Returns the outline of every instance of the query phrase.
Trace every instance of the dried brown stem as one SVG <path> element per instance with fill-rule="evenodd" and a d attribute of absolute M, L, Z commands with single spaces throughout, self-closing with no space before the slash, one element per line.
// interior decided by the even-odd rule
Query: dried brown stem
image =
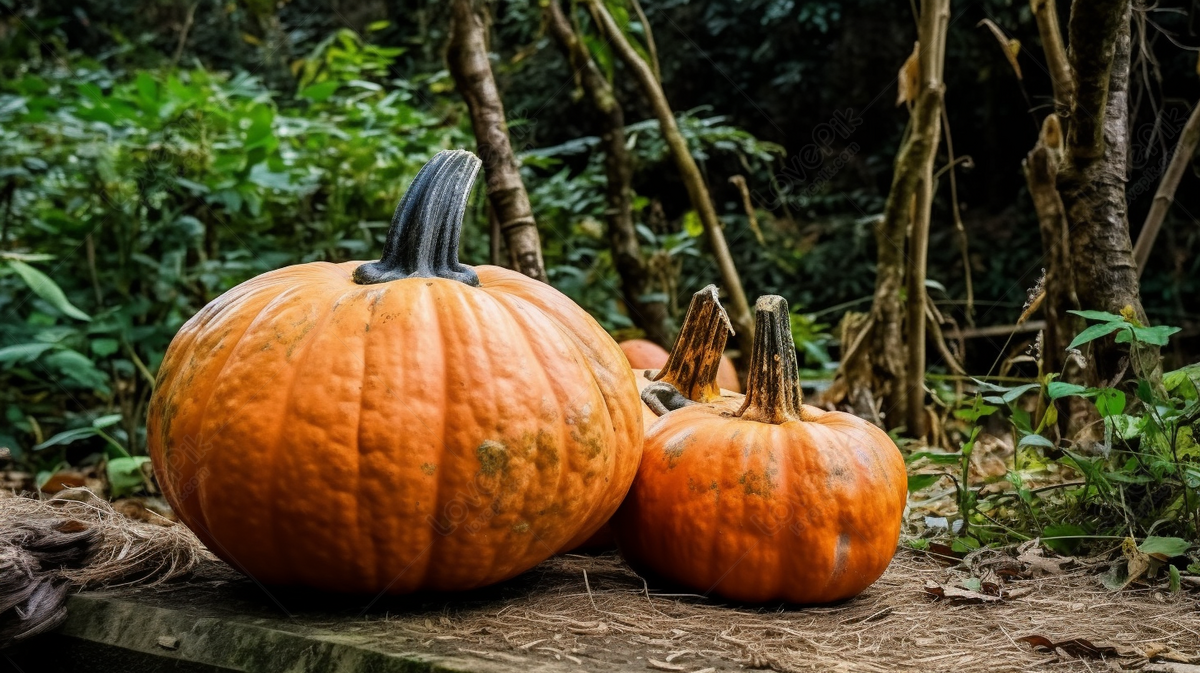
<path fill-rule="evenodd" d="M 803 420 L 802 394 L 794 342 L 790 327 L 790 316 L 786 300 L 776 295 L 765 295 L 756 301 L 756 327 L 757 335 L 748 375 L 747 391 L 743 405 L 737 414 L 741 418 L 765 423 L 780 424 L 791 421 Z"/>
<path fill-rule="evenodd" d="M 742 204 L 748 220 L 748 224 L 757 240 L 760 245 L 765 246 L 766 242 L 758 222 L 757 216 L 745 178 L 740 175 L 734 175 L 728 179 L 738 189 L 742 199 Z"/>
<path fill-rule="evenodd" d="M 716 381 L 721 359 L 729 334 L 733 331 L 728 316 L 719 301 L 716 285 L 710 285 L 693 295 L 686 314 L 678 337 L 665 366 L 653 377 L 654 381 L 670 384 L 689 400 L 705 403 L 720 398 L 721 393 Z"/>
<path fill-rule="evenodd" d="M 1183 129 L 1170 162 L 1161 180 L 1152 204 L 1134 248 L 1133 254 L 1139 277 L 1144 271 L 1150 254 L 1166 214 L 1174 200 L 1174 195 L 1200 141 L 1200 102 L 1193 109 Z"/>
<path fill-rule="evenodd" d="M 1056 113 L 1061 116 L 1069 114 L 1071 109 L 1074 89 L 1074 82 L 1063 41 L 1056 6 L 1054 0 L 1031 0 L 1031 9 L 1037 23 L 1048 70 L 1050 74 L 1054 94 Z"/>

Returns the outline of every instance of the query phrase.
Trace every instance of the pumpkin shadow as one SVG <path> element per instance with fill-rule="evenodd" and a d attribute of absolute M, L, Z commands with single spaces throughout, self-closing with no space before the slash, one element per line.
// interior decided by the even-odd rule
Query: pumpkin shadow
<path fill-rule="evenodd" d="M 804 605 L 778 602 L 751 603 L 728 600 L 716 595 L 700 593 L 646 569 L 633 569 L 615 550 L 597 553 L 573 553 L 552 557 L 532 569 L 507 580 L 482 588 L 453 592 L 427 591 L 404 595 L 334 593 L 293 586 L 266 586 L 225 566 L 176 585 L 172 590 L 162 586 L 159 591 L 178 595 L 173 601 L 220 605 L 222 612 L 282 616 L 307 620 L 437 617 L 455 613 L 486 613 L 551 597 L 573 597 L 585 601 L 590 590 L 599 601 L 606 593 L 643 594 L 655 602 L 666 600 L 696 607 L 763 612 L 793 612 L 815 607 L 829 608 L 849 604 L 854 598 L 818 605 Z"/>

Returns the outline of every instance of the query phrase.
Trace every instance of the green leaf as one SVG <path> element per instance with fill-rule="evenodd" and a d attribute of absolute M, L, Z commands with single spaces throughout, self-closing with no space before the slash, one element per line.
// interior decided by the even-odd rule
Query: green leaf
<path fill-rule="evenodd" d="M 133 456 L 110 459 L 107 464 L 107 473 L 110 490 L 110 497 L 116 497 L 137 491 L 146 483 L 142 470 L 142 466 L 151 459 L 146 456 Z"/>
<path fill-rule="evenodd" d="M 1064 397 L 1083 394 L 1086 390 L 1086 387 L 1080 385 L 1059 381 L 1053 381 L 1048 386 L 1048 396 L 1051 401 L 1059 399 Z"/>
<path fill-rule="evenodd" d="M 1200 362 L 1163 374 L 1163 385 L 1168 392 L 1173 392 L 1184 383 L 1190 381 L 1193 377 L 1200 378 Z"/>
<path fill-rule="evenodd" d="M 334 94 L 342 83 L 334 79 L 319 83 L 309 86 L 299 92 L 299 96 L 310 100 L 316 103 L 322 102 Z"/>
<path fill-rule="evenodd" d="M 1168 558 L 1172 558 L 1183 555 L 1189 550 L 1192 545 L 1186 540 L 1175 537 L 1163 537 L 1151 536 L 1144 539 L 1138 546 L 1139 551 L 1148 554 L 1161 554 Z"/>
<path fill-rule="evenodd" d="M 959 409 L 954 412 L 955 417 L 973 423 L 982 417 L 988 416 L 997 411 L 998 407 L 985 404 L 982 398 L 977 395 L 973 400 L 971 408 Z"/>
<path fill-rule="evenodd" d="M 1138 399 L 1147 404 L 1154 404 L 1153 394 L 1149 380 L 1139 378 L 1135 395 Z"/>
<path fill-rule="evenodd" d="M 1075 524 L 1060 523 L 1047 525 L 1042 529 L 1041 538 L 1044 545 L 1057 553 L 1065 555 L 1071 555 L 1077 550 L 1082 540 L 1080 538 L 1088 534 L 1086 530 Z"/>
<path fill-rule="evenodd" d="M 1006 403 L 1010 403 L 1015 401 L 1022 395 L 1030 391 L 1040 387 L 1040 383 L 1030 383 L 1010 389 L 1001 396 L 1001 399 Z"/>
<path fill-rule="evenodd" d="M 959 452 L 949 453 L 923 451 L 913 453 L 908 457 L 907 462 L 915 462 L 916 460 L 924 458 L 935 464 L 950 465 L 958 464 L 963 459 L 963 454 Z"/>
<path fill-rule="evenodd" d="M 689 210 L 685 215 L 683 219 L 684 230 L 691 238 L 697 238 L 704 234 L 704 227 L 697 213 L 693 210 Z"/>
<path fill-rule="evenodd" d="M 1048 439 L 1038 434 L 1034 434 L 1030 433 L 1023 436 L 1020 440 L 1017 446 L 1019 447 L 1028 446 L 1036 446 L 1053 449 L 1057 446 Z"/>
<path fill-rule="evenodd" d="M 911 493 L 927 488 L 940 480 L 943 475 L 937 474 L 914 474 L 908 476 L 908 491 Z"/>
<path fill-rule="evenodd" d="M 1134 337 L 1141 343 L 1159 346 L 1167 346 L 1170 336 L 1180 331 L 1179 327 L 1168 326 L 1138 327 L 1134 326 L 1132 329 Z"/>
<path fill-rule="evenodd" d="M 69 444 L 79 440 L 95 436 L 97 435 L 97 429 L 93 427 L 84 427 L 65 431 L 58 433 L 40 444 L 34 446 L 32 450 L 37 451 L 54 446 Z"/>
<path fill-rule="evenodd" d="M 960 553 L 964 553 L 969 552 L 980 547 L 980 541 L 970 536 L 965 536 L 954 539 L 951 545 L 951 549 L 955 552 Z"/>
<path fill-rule="evenodd" d="M 1106 322 L 1124 322 L 1124 317 L 1107 312 L 1090 310 L 1070 310 L 1067 312 L 1090 320 Z"/>
<path fill-rule="evenodd" d="M 1098 390 L 1094 403 L 1100 415 L 1105 418 L 1120 414 L 1124 411 L 1126 403 L 1126 394 L 1119 390 L 1111 388 L 1104 388 Z"/>
<path fill-rule="evenodd" d="M 96 429 L 103 429 L 119 423 L 122 418 L 122 414 L 111 414 L 96 418 L 92 423 L 92 427 Z"/>
<path fill-rule="evenodd" d="M 1108 335 L 1113 332 L 1130 326 L 1126 323 L 1122 322 L 1107 322 L 1089 326 L 1078 334 L 1069 344 L 1068 349 L 1073 349 L 1077 347 Z"/>
<path fill-rule="evenodd" d="M 62 313 L 77 320 L 90 321 L 91 317 L 77 308 L 68 301 L 61 288 L 42 272 L 17 259 L 9 259 L 8 262 L 10 266 L 24 281 L 33 292 Z"/>
<path fill-rule="evenodd" d="M 1179 569 L 1171 564 L 1169 567 L 1169 591 L 1172 593 L 1178 593 L 1181 588 L 1181 578 Z"/>
<path fill-rule="evenodd" d="M 260 104 L 251 109 L 249 117 L 251 122 L 246 132 L 244 149 L 248 150 L 266 144 L 272 137 L 272 123 L 274 119 L 274 111 L 268 105 Z"/>
<path fill-rule="evenodd" d="M 92 353 L 98 357 L 106 357 L 116 352 L 119 348 L 119 340 L 110 338 L 98 338 L 92 340 L 90 344 Z"/>
<path fill-rule="evenodd" d="M 55 346 L 51 343 L 28 343 L 9 346 L 4 348 L 0 348 L 0 364 L 17 363 L 27 363 L 35 360 L 44 353 Z"/>

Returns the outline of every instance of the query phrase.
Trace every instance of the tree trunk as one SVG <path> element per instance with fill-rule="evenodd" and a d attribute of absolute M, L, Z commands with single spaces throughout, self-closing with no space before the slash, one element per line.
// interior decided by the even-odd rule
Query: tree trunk
<path fill-rule="evenodd" d="M 944 86 L 942 76 L 949 11 L 949 0 L 922 0 L 918 44 L 920 78 L 908 134 L 896 158 L 892 185 L 877 230 L 877 279 L 867 334 L 859 337 L 862 343 L 844 353 L 841 373 L 849 399 L 854 401 L 856 413 L 869 412 L 861 406 L 880 406 L 880 417 L 887 428 L 895 428 L 907 422 L 909 433 L 920 437 L 924 430 L 925 306 L 925 267 L 932 196 L 932 168 L 939 142 Z M 854 360 L 869 359 L 870 367 Z"/>
<path fill-rule="evenodd" d="M 531 210 L 529 199 L 519 172 L 519 164 L 512 150 L 504 110 L 490 65 L 483 18 L 475 11 L 472 0 L 451 0 L 451 31 L 448 55 L 448 64 L 457 87 L 467 103 L 477 144 L 477 153 L 484 164 L 488 198 L 500 223 L 500 228 L 506 241 L 513 267 L 525 275 L 543 281 L 547 280 L 536 223 Z"/>
<path fill-rule="evenodd" d="M 1064 163 L 1058 183 L 1071 231 L 1071 249 L 1078 300 L 1083 308 L 1125 314 L 1145 324 L 1146 316 L 1140 301 L 1137 271 L 1132 254 L 1125 193 L 1128 141 L 1128 75 L 1130 55 L 1130 0 L 1074 0 L 1069 28 L 1071 65 L 1075 77 L 1076 91 Z M 1124 348 L 1110 337 L 1092 342 L 1094 365 L 1087 369 L 1087 380 L 1090 385 L 1109 385 L 1120 377 L 1125 368 Z M 1138 367 L 1153 378 L 1160 367 L 1156 351 L 1151 351 Z"/>
<path fill-rule="evenodd" d="M 1174 153 L 1157 190 L 1152 205 L 1136 243 L 1133 253 L 1139 276 L 1144 271 L 1152 249 L 1166 214 L 1174 199 L 1174 195 L 1200 140 L 1200 103 L 1196 104 L 1190 115 L 1179 138 Z"/>
<path fill-rule="evenodd" d="M 926 363 L 926 274 L 933 187 L 933 166 L 940 135 L 944 91 L 943 72 L 946 37 L 949 19 L 949 0 L 923 0 L 919 31 L 919 60 L 921 93 L 918 102 L 918 125 L 914 127 L 914 134 L 929 134 L 920 144 L 926 149 L 917 168 L 919 175 L 913 209 L 906 299 L 907 309 L 906 321 L 908 356 L 906 387 L 906 422 L 910 434 L 917 437 L 925 436 L 924 382 Z M 931 120 L 923 120 L 921 115 L 929 115 Z"/>
<path fill-rule="evenodd" d="M 647 338 L 669 349 L 673 343 L 666 301 L 643 301 L 650 290 L 650 273 L 638 241 L 632 213 L 632 159 L 626 144 L 624 113 L 612 88 L 603 76 L 584 43 L 579 39 L 557 0 L 550 0 L 545 10 L 549 29 L 563 51 L 593 106 L 599 114 L 606 180 L 606 220 L 613 262 L 621 279 L 623 299 L 633 321 L 645 334 Z"/>
<path fill-rule="evenodd" d="M 651 68 L 635 50 L 607 10 L 604 4 L 598 0 L 586 0 L 598 25 L 614 49 L 636 78 L 644 95 L 648 98 L 670 151 L 687 189 L 690 201 L 705 229 L 731 304 L 730 316 L 735 328 L 737 341 L 744 362 L 752 352 L 754 321 L 742 285 L 726 243 L 719 219 L 702 175 L 677 125 L 672 111 L 661 87 Z"/>
<path fill-rule="evenodd" d="M 1042 373 L 1059 373 L 1059 380 L 1083 384 L 1084 374 L 1075 359 L 1067 357 L 1067 346 L 1081 327 L 1081 321 L 1067 312 L 1080 308 L 1076 295 L 1071 261 L 1069 229 L 1065 209 L 1057 187 L 1057 176 L 1063 150 L 1063 139 L 1061 125 L 1056 114 L 1050 114 L 1044 121 L 1038 142 L 1027 156 L 1024 168 L 1028 186 L 1038 218 L 1045 259 L 1047 265 L 1042 283 L 1043 298 L 1040 309 L 1045 319 L 1041 356 Z M 1064 436 L 1075 436 L 1093 420 L 1094 411 L 1090 402 L 1077 396 L 1056 400 L 1059 433 Z"/>
<path fill-rule="evenodd" d="M 1044 121 L 1039 141 L 1027 156 L 1024 168 L 1028 186 L 1038 218 L 1045 259 L 1047 265 L 1043 282 L 1044 299 L 1040 307 L 1046 322 L 1044 333 L 1042 361 L 1044 372 L 1061 372 L 1066 361 L 1066 349 L 1077 330 L 1078 324 L 1066 311 L 1079 309 L 1070 259 L 1070 244 L 1066 212 L 1057 188 L 1058 169 L 1062 154 L 1061 126 L 1057 116 L 1051 113 Z"/>

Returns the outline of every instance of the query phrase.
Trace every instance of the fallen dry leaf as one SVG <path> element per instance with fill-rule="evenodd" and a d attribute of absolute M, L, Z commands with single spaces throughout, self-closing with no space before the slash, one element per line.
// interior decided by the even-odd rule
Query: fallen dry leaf
<path fill-rule="evenodd" d="M 1085 639 L 1079 638 L 1055 642 L 1043 636 L 1033 635 L 1016 639 L 1017 641 L 1031 644 L 1036 650 L 1054 653 L 1060 649 L 1067 654 L 1079 658 L 1091 658 L 1114 657 L 1119 656 L 1117 648 L 1109 646 L 1097 646 Z"/>
<path fill-rule="evenodd" d="M 1044 575 L 1059 575 L 1063 573 L 1064 567 L 1075 563 L 1074 557 L 1051 558 L 1044 555 L 1044 550 L 1039 546 L 1031 546 L 1021 550 L 1017 558 L 1019 562 L 1026 565 L 1025 574 L 1029 577 L 1038 577 Z"/>
<path fill-rule="evenodd" d="M 1187 655 L 1176 650 L 1164 643 L 1159 642 L 1143 643 L 1137 649 L 1138 654 L 1148 659 L 1157 659 L 1187 664 L 1193 661 L 1194 657 Z"/>
<path fill-rule="evenodd" d="M 956 603 L 972 604 L 997 602 L 1002 599 L 998 596 L 994 596 L 957 587 L 943 585 L 929 579 L 924 586 L 925 592 L 939 599 L 944 599 Z"/>

